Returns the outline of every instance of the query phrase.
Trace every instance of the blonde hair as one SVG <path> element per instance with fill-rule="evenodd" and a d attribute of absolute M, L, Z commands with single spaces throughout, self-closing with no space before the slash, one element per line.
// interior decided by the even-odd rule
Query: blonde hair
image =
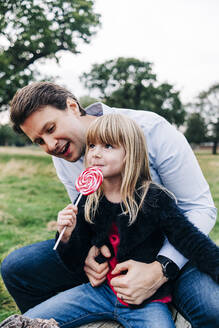
<path fill-rule="evenodd" d="M 122 172 L 121 195 L 123 214 L 129 214 L 129 223 L 132 224 L 136 219 L 138 212 L 142 205 L 151 181 L 146 143 L 144 134 L 138 125 L 131 119 L 125 116 L 118 114 L 109 114 L 100 117 L 92 122 L 87 132 L 87 144 L 85 156 L 85 166 L 86 164 L 86 155 L 88 151 L 88 146 L 93 143 L 97 143 L 109 144 L 123 147 L 125 151 L 125 157 L 124 172 Z M 103 189 L 101 186 L 98 191 L 88 196 L 85 205 L 85 217 L 87 221 L 91 223 L 97 209 L 99 200 L 103 194 Z M 136 201 L 136 196 L 140 198 L 140 203 Z"/>

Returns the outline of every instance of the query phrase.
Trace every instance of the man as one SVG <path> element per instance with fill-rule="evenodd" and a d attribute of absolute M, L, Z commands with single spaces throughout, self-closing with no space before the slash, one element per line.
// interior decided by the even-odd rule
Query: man
<path fill-rule="evenodd" d="M 100 103 L 93 104 L 84 111 L 74 96 L 64 88 L 49 82 L 39 82 L 27 86 L 16 93 L 11 104 L 11 119 L 15 130 L 26 134 L 34 143 L 39 144 L 44 151 L 53 156 L 53 161 L 60 179 L 64 184 L 72 201 L 77 197 L 77 192 L 74 186 L 74 182 L 79 173 L 83 170 L 83 159 L 86 131 L 91 122 L 98 116 L 114 112 L 126 115 L 137 121 L 143 130 L 147 141 L 151 173 L 153 180 L 163 185 L 175 194 L 178 204 L 187 217 L 207 235 L 212 228 L 216 218 L 216 211 L 210 193 L 208 185 L 203 176 L 192 150 L 183 136 L 163 118 L 151 112 L 111 108 Z M 132 298 L 132 304 L 139 304 L 150 296 L 168 279 L 176 279 L 173 300 L 176 307 L 194 327 L 219 327 L 219 286 L 208 276 L 201 273 L 194 267 L 179 253 L 166 241 L 156 261 L 150 264 L 145 264 L 131 260 L 118 265 L 121 270 L 128 270 L 126 274 L 112 279 L 112 285 L 122 295 L 127 295 Z M 10 254 L 2 263 L 2 274 L 5 284 L 22 312 L 45 300 L 59 292 L 73 287 L 86 281 L 85 276 L 77 271 L 71 272 L 64 266 L 57 253 L 53 251 L 54 239 L 25 247 Z M 87 258 L 84 269 L 91 283 L 95 287 L 104 282 L 108 267 L 107 263 L 99 265 L 95 262 L 94 258 L 99 250 L 92 248 Z M 105 256 L 111 257 L 107 246 L 100 250 Z"/>

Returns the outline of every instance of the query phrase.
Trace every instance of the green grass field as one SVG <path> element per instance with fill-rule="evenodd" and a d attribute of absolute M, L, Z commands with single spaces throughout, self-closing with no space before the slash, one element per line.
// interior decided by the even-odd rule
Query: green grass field
<path fill-rule="evenodd" d="M 35 148 L 0 148 L 0 247 L 0 261 L 13 250 L 22 246 L 54 237 L 55 231 L 54 221 L 56 221 L 57 214 L 69 201 L 67 194 L 62 184 L 59 182 L 52 164 L 51 158 Z M 219 207 L 219 156 L 213 156 L 209 153 L 203 152 L 199 152 L 197 157 L 206 178 L 209 183 L 217 209 Z M 5 289 L 2 280 L 0 280 L 0 321 L 12 314 L 18 311 L 13 301 Z M 217 223 L 210 236 L 219 244 L 219 223 Z"/>

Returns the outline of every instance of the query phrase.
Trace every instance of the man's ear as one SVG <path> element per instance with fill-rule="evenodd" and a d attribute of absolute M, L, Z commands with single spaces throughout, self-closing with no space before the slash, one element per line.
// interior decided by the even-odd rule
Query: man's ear
<path fill-rule="evenodd" d="M 67 110 L 68 109 L 69 109 L 73 111 L 75 115 L 76 114 L 80 114 L 79 106 L 78 105 L 75 100 L 69 97 L 68 97 L 66 101 Z"/>

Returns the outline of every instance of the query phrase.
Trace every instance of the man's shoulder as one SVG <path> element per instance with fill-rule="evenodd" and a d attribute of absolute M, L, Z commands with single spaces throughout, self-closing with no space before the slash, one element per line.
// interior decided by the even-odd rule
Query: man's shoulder
<path fill-rule="evenodd" d="M 146 119 L 148 123 L 153 123 L 157 122 L 166 121 L 163 117 L 154 112 L 146 110 L 140 110 L 124 108 L 111 107 L 105 104 L 100 102 L 96 102 L 88 106 L 85 110 L 88 115 L 99 116 L 106 115 L 104 114 L 118 113 L 129 116 L 131 118 L 138 120 L 141 118 L 144 120 Z"/>
<path fill-rule="evenodd" d="M 144 110 L 140 110 L 124 108 L 110 107 L 109 106 L 99 102 L 91 105 L 86 109 L 87 113 L 97 116 L 116 113 L 124 115 L 136 121 L 143 129 L 144 130 L 149 130 L 160 124 L 166 122 L 168 125 L 168 123 L 165 118 L 151 111 Z"/>
<path fill-rule="evenodd" d="M 75 162 L 70 162 L 58 157 L 52 156 L 53 163 L 59 176 L 70 176 L 74 177 L 80 174 L 83 168 L 83 158 Z"/>
<path fill-rule="evenodd" d="M 140 126 L 153 127 L 153 126 L 161 123 L 162 122 L 166 121 L 164 118 L 157 114 L 153 112 L 145 110 L 124 109 L 120 108 L 115 108 L 115 110 L 116 112 L 121 114 L 126 115 L 136 121 Z"/>

